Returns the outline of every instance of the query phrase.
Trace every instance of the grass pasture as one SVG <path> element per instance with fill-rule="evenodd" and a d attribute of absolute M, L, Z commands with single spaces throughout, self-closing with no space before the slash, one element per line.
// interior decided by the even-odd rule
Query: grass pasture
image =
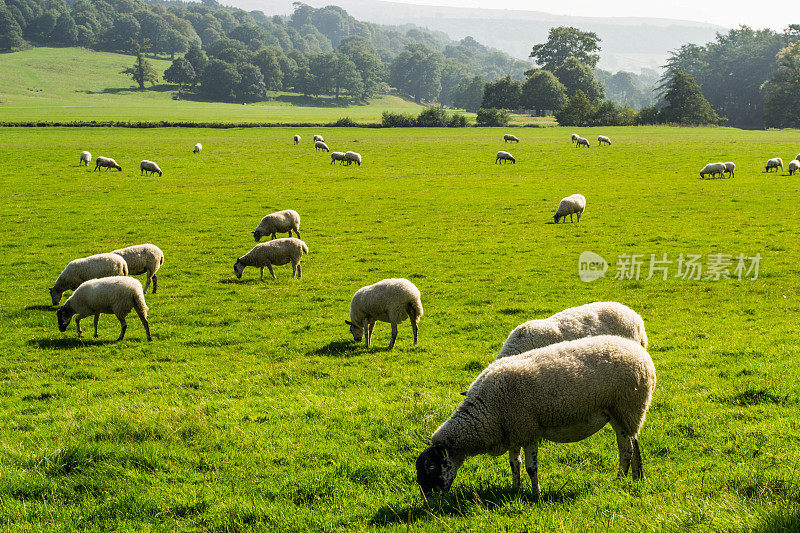
<path fill-rule="evenodd" d="M 800 526 L 800 349 L 798 345 L 798 178 L 763 172 L 768 157 L 790 158 L 800 151 L 800 131 L 605 127 L 613 146 L 573 149 L 565 128 L 531 129 L 124 129 L 0 128 L 0 152 L 17 162 L 0 167 L 0 271 L 0 345 L 0 525 L 14 531 L 132 530 L 169 531 L 349 530 L 796 531 Z M 595 300 L 618 300 L 641 312 L 647 327 L 659 383 L 640 439 L 647 481 L 615 480 L 617 451 L 610 427 L 577 444 L 543 444 L 539 453 L 542 501 L 531 502 L 529 479 L 516 494 L 505 456 L 468 458 L 449 493 L 424 507 L 415 483 L 414 461 L 433 431 L 461 401 L 460 393 L 488 363 L 514 325 Z M 99 339 L 91 338 L 91 319 L 84 322 L 85 340 L 58 331 L 47 290 L 70 259 L 142 242 L 155 242 L 166 252 L 157 294 L 147 294 L 153 342 L 148 343 L 134 313 L 123 343 L 114 316 L 102 316 Z M 389 353 L 389 324 L 377 324 L 371 350 L 352 344 L 345 324 L 351 295 L 360 287 L 386 277 L 407 277 L 421 289 L 425 308 L 416 348 L 407 321 Z M 233 262 L 253 246 L 251 234 L 263 214 L 286 207 L 302 214 L 301 233 L 310 248 L 300 280 L 290 280 L 288 267 L 276 268 L 277 281 L 258 282 L 258 271 L 247 268 L 241 281 L 233 277 Z M 669 277 L 637 280 L 614 280 L 619 254 L 698 255 L 762 255 L 758 279 L 687 280 L 676 277 L 677 263 L 670 266 Z M 549 224 L 559 199 L 577 191 L 587 196 L 587 209 L 580 224 Z M 332 150 L 356 150 L 365 157 L 362 167 L 335 167 L 309 143 L 313 133 L 322 133 Z M 587 284 L 578 279 L 578 256 L 589 249 L 612 263 L 605 278 Z M 124 172 L 93 172 L 76 164 L 83 149 L 117 159 Z M 699 168 L 716 160 L 737 162 L 735 179 L 699 180 Z M 138 161 L 152 158 L 164 171 L 163 178 L 139 176 Z M 493 165 L 499 148 L 517 156 L 517 165 Z M 523 141 L 510 147 L 499 139 L 507 130 Z M 580 134 L 594 140 L 600 132 L 585 128 Z M 200 155 L 190 153 L 198 140 L 205 146 Z M 299 147 L 291 143 L 294 132 L 305 139 Z"/>

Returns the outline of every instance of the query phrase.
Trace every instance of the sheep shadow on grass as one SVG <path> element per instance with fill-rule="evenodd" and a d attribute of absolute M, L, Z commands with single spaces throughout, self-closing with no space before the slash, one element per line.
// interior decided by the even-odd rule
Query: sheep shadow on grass
<path fill-rule="evenodd" d="M 351 353 L 355 351 L 361 346 L 360 344 L 356 345 L 352 340 L 334 340 L 325 345 L 307 352 L 307 355 L 328 356 L 350 356 L 355 354 Z"/>
<path fill-rule="evenodd" d="M 53 312 L 57 311 L 58 307 L 59 306 L 45 305 L 32 305 L 25 307 L 26 312 L 27 311 L 53 311 Z"/>
<path fill-rule="evenodd" d="M 243 285 L 248 284 L 263 283 L 257 278 L 240 279 L 234 278 L 227 278 L 219 280 L 219 284 L 232 284 Z M 269 280 L 265 278 L 264 284 L 269 281 L 275 281 L 273 280 Z"/>
<path fill-rule="evenodd" d="M 118 343 L 115 335 L 113 339 L 82 339 L 75 336 L 71 337 L 34 339 L 28 341 L 27 344 L 41 349 L 52 349 L 63 350 L 93 346 L 100 346 L 114 344 Z"/>

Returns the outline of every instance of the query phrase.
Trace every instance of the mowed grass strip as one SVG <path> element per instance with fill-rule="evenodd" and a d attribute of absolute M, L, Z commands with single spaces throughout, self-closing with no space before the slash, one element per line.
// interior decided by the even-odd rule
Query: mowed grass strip
<path fill-rule="evenodd" d="M 786 173 L 764 174 L 765 159 L 800 152 L 800 131 L 747 132 L 732 129 L 615 128 L 575 130 L 592 141 L 590 150 L 573 148 L 569 129 L 240 129 L 0 129 L 0 150 L 7 158 L 0 172 L 0 269 L 0 343 L 0 523 L 12 530 L 390 530 L 605 529 L 616 531 L 706 530 L 773 531 L 798 529 L 797 465 L 800 461 L 797 274 L 797 180 Z M 610 427 L 577 444 L 544 444 L 539 455 L 543 500 L 533 504 L 528 481 L 514 493 L 506 457 L 467 459 L 448 495 L 422 505 L 413 464 L 433 430 L 448 417 L 475 376 L 492 360 L 511 328 L 526 320 L 596 300 L 619 300 L 640 312 L 647 326 L 659 383 L 640 439 L 647 481 L 615 480 L 617 451 Z M 69 260 L 147 241 L 165 250 L 157 294 L 147 294 L 153 343 L 132 314 L 124 342 L 115 343 L 120 327 L 114 316 L 102 316 L 99 339 L 58 331 L 47 291 Z M 416 348 L 407 321 L 389 353 L 390 325 L 378 323 L 370 351 L 352 343 L 345 321 L 354 290 L 387 277 L 407 277 L 420 288 L 425 311 Z M 302 214 L 300 233 L 309 247 L 301 280 L 291 280 L 289 267 L 276 268 L 277 281 L 260 282 L 254 268 L 235 280 L 233 263 L 254 245 L 251 233 L 265 213 L 292 208 Z M 669 280 L 646 279 L 650 254 L 677 261 L 679 254 L 762 254 L 758 280 L 683 280 L 672 263 Z M 585 195 L 588 205 L 580 223 L 550 224 L 559 200 L 575 192 Z M 587 284 L 578 279 L 578 256 L 589 249 L 612 263 L 605 278 Z M 320 132 L 332 150 L 361 152 L 362 167 L 331 165 L 328 153 L 315 153 L 310 139 Z M 643 254 L 641 280 L 614 280 L 619 254 Z M 80 150 L 115 158 L 124 171 L 97 172 L 77 165 Z M 705 162 L 736 161 L 735 179 L 699 180 Z M 157 161 L 164 177 L 139 176 L 141 159 Z M 517 157 L 517 165 L 494 165 L 495 153 L 504 148 Z M 598 133 L 611 136 L 612 147 L 596 147 Z M 520 145 L 503 145 L 505 131 L 519 136 Z M 203 142 L 202 154 L 191 154 L 195 142 Z"/>

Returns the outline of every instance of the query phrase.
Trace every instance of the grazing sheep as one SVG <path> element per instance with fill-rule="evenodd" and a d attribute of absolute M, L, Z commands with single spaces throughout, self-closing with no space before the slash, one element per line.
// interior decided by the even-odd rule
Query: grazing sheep
<path fill-rule="evenodd" d="M 158 173 L 160 177 L 164 174 L 163 173 L 160 168 L 155 162 L 147 160 L 141 160 L 140 166 L 141 174 L 146 173 L 149 175 L 156 173 Z"/>
<path fill-rule="evenodd" d="M 320 135 L 315 135 L 314 134 L 313 139 L 315 142 L 319 141 L 324 143 L 325 142 L 323 137 Z"/>
<path fill-rule="evenodd" d="M 72 317 L 75 316 L 77 332 L 79 338 L 83 336 L 83 332 L 80 326 L 80 321 L 89 316 L 94 316 L 94 337 L 98 338 L 98 326 L 100 314 L 114 314 L 120 322 L 121 330 L 118 341 L 123 340 L 127 327 L 125 318 L 133 308 L 139 317 L 144 327 L 148 341 L 152 341 L 147 315 L 148 308 L 145 301 L 141 283 L 137 279 L 123 276 L 114 276 L 90 280 L 80 285 L 77 289 L 57 312 L 58 327 L 61 332 L 65 332 Z"/>
<path fill-rule="evenodd" d="M 788 168 L 789 175 L 792 176 L 799 168 L 800 170 L 800 160 L 795 159 L 796 160 L 790 161 L 787 168 Z"/>
<path fill-rule="evenodd" d="M 352 151 L 345 152 L 345 158 L 349 167 L 354 162 L 361 166 L 362 158 L 360 154 Z"/>
<path fill-rule="evenodd" d="M 515 136 L 511 134 L 504 134 L 503 138 L 505 143 L 506 142 L 515 142 L 519 143 L 519 139 Z"/>
<path fill-rule="evenodd" d="M 722 178 L 726 169 L 726 163 L 718 162 L 716 163 L 710 163 L 704 166 L 700 173 L 701 179 L 710 174 L 712 178 L 718 174 Z"/>
<path fill-rule="evenodd" d="M 147 275 L 146 283 L 143 290 L 146 294 L 152 279 L 153 289 L 153 294 L 157 293 L 157 277 L 156 273 L 163 264 L 164 256 L 163 251 L 154 244 L 147 244 L 135 245 L 120 249 L 114 250 L 112 253 L 119 255 L 125 260 L 128 268 L 128 275 L 134 276 L 146 273 Z"/>
<path fill-rule="evenodd" d="M 363 336 L 365 347 L 369 348 L 372 338 L 373 329 L 376 321 L 389 322 L 393 331 L 388 349 L 392 349 L 395 343 L 398 331 L 396 326 L 408 317 L 411 323 L 415 346 L 418 338 L 418 323 L 424 312 L 421 302 L 419 289 L 411 282 L 406 279 L 398 278 L 394 279 L 385 279 L 374 284 L 363 287 L 354 294 L 351 301 L 350 314 L 350 320 L 344 320 L 349 327 L 355 342 L 360 342 Z"/>
<path fill-rule="evenodd" d="M 79 165 L 80 165 L 89 166 L 87 165 L 91 162 L 92 156 L 91 158 L 91 153 L 87 151 L 82 151 L 80 155 L 79 161 Z"/>
<path fill-rule="evenodd" d="M 333 164 L 337 161 L 339 161 L 341 165 L 342 164 L 346 161 L 345 153 L 341 152 L 330 152 L 331 160 L 331 164 Z"/>
<path fill-rule="evenodd" d="M 248 266 L 255 267 L 260 267 L 260 280 L 263 281 L 263 273 L 266 266 L 274 279 L 276 279 L 272 266 L 280 266 L 291 262 L 293 270 L 292 277 L 301 277 L 301 267 L 300 263 L 303 254 L 308 254 L 308 246 L 298 238 L 281 238 L 258 244 L 249 252 L 243 256 L 238 258 L 234 266 L 234 274 L 241 280 L 243 269 Z"/>
<path fill-rule="evenodd" d="M 496 359 L 518 354 L 561 342 L 591 336 L 614 335 L 634 340 L 647 349 L 648 341 L 643 320 L 640 315 L 630 308 L 618 302 L 594 302 L 561 311 L 547 318 L 527 321 L 519 325 L 510 333 Z"/>
<path fill-rule="evenodd" d="M 558 223 L 561 218 L 565 219 L 568 214 L 572 223 L 573 220 L 572 215 L 577 214 L 578 223 L 579 222 L 586 205 L 586 201 L 584 196 L 579 194 L 574 194 L 564 198 L 560 202 L 557 211 L 554 216 L 554 222 Z"/>
<path fill-rule="evenodd" d="M 773 158 L 769 160 L 768 161 L 765 168 L 766 168 L 766 172 L 768 172 L 772 169 L 774 168 L 777 173 L 779 166 L 782 171 L 783 169 L 783 163 L 781 158 Z"/>
<path fill-rule="evenodd" d="M 726 162 L 724 163 L 723 163 L 725 167 L 725 172 L 728 173 L 729 177 L 730 178 L 734 177 L 735 165 L 735 163 L 731 162 Z"/>
<path fill-rule="evenodd" d="M 201 152 L 203 147 L 201 143 L 197 143 L 194 147 L 193 152 L 194 153 L 196 154 Z"/>
<path fill-rule="evenodd" d="M 294 135 L 293 140 L 294 138 L 294 144 L 297 145 L 299 144 L 301 140 L 301 136 L 299 135 Z"/>
<path fill-rule="evenodd" d="M 796 160 L 800 161 L 800 154 L 798 154 L 795 158 L 794 160 Z"/>
<path fill-rule="evenodd" d="M 577 137 L 575 140 L 575 144 L 576 148 L 577 148 L 581 146 L 586 146 L 588 149 L 590 146 L 589 141 L 586 139 L 581 137 Z"/>
<path fill-rule="evenodd" d="M 631 467 L 633 479 L 644 479 L 638 436 L 650 404 L 656 381 L 655 369 L 649 354 L 636 342 L 616 336 L 595 336 L 559 343 L 495 361 L 480 374 L 470 387 L 462 404 L 432 435 L 430 447 L 420 454 L 416 462 L 417 481 L 426 497 L 433 492 L 448 490 L 455 478 L 458 469 L 467 457 L 480 454 L 500 455 L 507 451 L 512 459 L 510 463 L 514 488 L 520 488 L 520 448 L 525 450 L 525 469 L 531 479 L 534 497 L 538 498 L 540 491 L 538 476 L 538 445 L 542 439 L 557 442 L 576 442 L 589 437 L 610 423 L 616 435 L 619 458 L 618 477 L 625 477 Z"/>
<path fill-rule="evenodd" d="M 284 210 L 269 214 L 263 217 L 256 229 L 252 233 L 256 242 L 259 242 L 262 237 L 266 235 L 271 235 L 272 240 L 276 238 L 276 233 L 288 232 L 291 238 L 293 229 L 298 239 L 300 238 L 299 230 L 300 220 L 299 214 L 293 210 Z"/>
<path fill-rule="evenodd" d="M 92 279 L 114 276 L 128 276 L 129 270 L 124 258 L 116 254 L 110 253 L 103 253 L 73 260 L 61 272 L 53 287 L 49 288 L 53 306 L 60 302 L 63 294 L 66 290 L 75 290 L 83 283 Z"/>
<path fill-rule="evenodd" d="M 507 161 L 509 161 L 513 164 L 515 164 L 515 159 L 510 153 L 503 151 L 498 151 L 496 156 L 496 160 L 495 163 L 497 164 L 498 162 L 503 163 Z"/>
<path fill-rule="evenodd" d="M 579 135 L 573 133 L 572 135 L 571 133 L 571 142 L 574 143 L 579 137 Z"/>
<path fill-rule="evenodd" d="M 326 144 L 322 141 L 316 141 L 315 144 L 315 149 L 316 151 L 321 150 L 328 152 L 330 152 L 330 150 Z"/>
<path fill-rule="evenodd" d="M 97 171 L 100 167 L 105 167 L 107 172 L 110 168 L 114 168 L 121 172 L 121 166 L 117 164 L 117 163 L 114 159 L 100 156 L 96 157 L 96 166 L 94 170 Z"/>
<path fill-rule="evenodd" d="M 604 143 L 608 145 L 612 145 L 611 144 L 610 138 L 606 136 L 600 135 L 597 140 L 598 140 L 599 146 L 602 146 Z"/>

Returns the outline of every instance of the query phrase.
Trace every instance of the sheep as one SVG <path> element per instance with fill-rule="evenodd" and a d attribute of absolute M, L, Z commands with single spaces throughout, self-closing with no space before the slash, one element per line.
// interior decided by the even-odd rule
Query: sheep
<path fill-rule="evenodd" d="M 65 291 L 77 289 L 83 283 L 92 279 L 114 276 L 127 276 L 129 271 L 126 261 L 121 256 L 111 253 L 103 253 L 73 260 L 62 270 L 54 285 L 49 290 L 53 306 L 58 305 Z"/>
<path fill-rule="evenodd" d="M 408 317 L 410 319 L 415 345 L 417 344 L 418 332 L 418 323 L 424 312 L 421 301 L 419 289 L 411 282 L 406 279 L 398 278 L 396 279 L 385 279 L 374 284 L 363 287 L 354 294 L 351 301 L 350 314 L 350 320 L 345 320 L 345 324 L 350 325 L 350 331 L 355 342 L 360 342 L 363 336 L 365 348 L 369 348 L 372 338 L 373 329 L 376 321 L 389 322 L 393 331 L 388 349 L 392 349 L 395 343 L 398 331 L 397 325 Z"/>
<path fill-rule="evenodd" d="M 299 144 L 301 140 L 301 136 L 296 134 L 293 138 L 294 140 L 294 144 L 297 145 Z"/>
<path fill-rule="evenodd" d="M 586 203 L 585 196 L 578 194 L 574 194 L 560 200 L 557 211 L 554 216 L 554 222 L 558 223 L 561 218 L 565 219 L 568 214 L 572 223 L 573 220 L 572 215 L 577 214 L 578 223 L 580 220 L 581 216 L 585 209 Z"/>
<path fill-rule="evenodd" d="M 584 138 L 578 136 L 575 140 L 575 144 L 576 148 L 580 147 L 581 146 L 585 146 L 590 149 L 590 145 L 588 140 Z"/>
<path fill-rule="evenodd" d="M 790 162 L 789 163 L 787 168 L 788 168 L 789 175 L 792 176 L 799 168 L 800 170 L 800 160 L 795 159 Z"/>
<path fill-rule="evenodd" d="M 278 232 L 287 232 L 291 238 L 293 229 L 298 239 L 300 238 L 299 230 L 300 220 L 299 214 L 293 210 L 283 210 L 277 212 L 271 213 L 263 217 L 256 229 L 252 232 L 255 242 L 259 242 L 262 237 L 266 235 L 271 235 L 271 239 L 275 239 Z"/>
<path fill-rule="evenodd" d="M 513 164 L 515 164 L 515 159 L 510 153 L 503 151 L 498 151 L 496 156 L 496 160 L 495 163 L 497 164 L 498 162 L 503 163 L 507 161 L 509 161 Z"/>
<path fill-rule="evenodd" d="M 141 174 L 146 173 L 149 175 L 156 173 L 161 177 L 164 174 L 160 168 L 155 162 L 147 160 L 141 160 L 140 166 Z"/>
<path fill-rule="evenodd" d="M 574 143 L 579 137 L 579 135 L 573 133 L 572 135 L 571 133 L 571 142 Z"/>
<path fill-rule="evenodd" d="M 280 266 L 291 262 L 293 270 L 292 277 L 302 278 L 300 262 L 303 254 L 309 254 L 308 246 L 298 238 L 281 238 L 258 244 L 249 252 L 238 258 L 234 266 L 234 272 L 238 279 L 241 279 L 244 268 L 248 266 L 255 267 L 260 267 L 260 280 L 263 281 L 264 266 L 268 269 L 273 279 L 277 279 L 271 266 Z"/>
<path fill-rule="evenodd" d="M 561 311 L 547 318 L 527 321 L 517 326 L 508 336 L 496 359 L 518 354 L 561 342 L 591 336 L 614 335 L 634 340 L 647 349 L 648 341 L 643 320 L 640 315 L 630 308 L 618 302 L 594 302 Z"/>
<path fill-rule="evenodd" d="M 467 457 L 484 453 L 499 455 L 509 451 L 514 489 L 520 488 L 520 447 L 525 450 L 525 469 L 531 479 L 534 498 L 538 499 L 540 488 L 538 478 L 538 444 L 543 439 L 555 442 L 576 442 L 592 436 L 609 422 L 615 432 L 619 458 L 618 477 L 625 477 L 631 467 L 633 479 L 644 479 L 638 436 L 644 422 L 656 383 L 655 367 L 647 351 L 635 341 L 615 336 L 594 336 L 563 342 L 495 361 L 481 373 L 471 385 L 462 404 L 432 435 L 431 444 L 416 460 L 417 481 L 426 497 L 436 491 L 447 491 L 454 480 L 458 469 Z"/>
<path fill-rule="evenodd" d="M 341 152 L 330 152 L 331 160 L 331 164 L 334 164 L 337 160 L 341 164 L 345 162 L 346 160 L 345 153 Z"/>
<path fill-rule="evenodd" d="M 320 135 L 315 135 L 314 134 L 313 139 L 315 142 L 319 141 L 324 143 L 325 142 L 323 137 Z"/>
<path fill-rule="evenodd" d="M 503 138 L 504 142 L 515 142 L 519 143 L 519 139 L 515 136 L 511 134 L 504 134 Z"/>
<path fill-rule="evenodd" d="M 196 154 L 201 152 L 203 147 L 202 148 L 202 144 L 198 142 L 194 147 L 192 152 Z"/>
<path fill-rule="evenodd" d="M 144 327 L 148 341 L 152 341 L 147 314 L 148 308 L 145 301 L 141 283 L 137 279 L 123 276 L 113 276 L 99 279 L 89 280 L 80 285 L 57 312 L 58 327 L 61 332 L 65 332 L 72 317 L 75 316 L 77 332 L 79 338 L 83 336 L 83 332 L 80 326 L 80 321 L 89 316 L 94 316 L 94 337 L 98 338 L 98 326 L 100 314 L 114 314 L 121 323 L 121 331 L 117 341 L 123 341 L 127 326 L 125 318 L 133 308 L 139 317 Z"/>
<path fill-rule="evenodd" d="M 794 160 L 796 160 L 800 161 L 800 154 L 798 154 L 795 158 Z"/>
<path fill-rule="evenodd" d="M 94 170 L 97 171 L 102 167 L 105 167 L 107 172 L 110 168 L 114 168 L 120 171 L 122 170 L 120 164 L 119 166 L 114 159 L 100 156 L 96 157 L 96 166 Z"/>
<path fill-rule="evenodd" d="M 315 149 L 316 151 L 321 150 L 328 152 L 330 152 L 330 150 L 326 144 L 322 141 L 316 141 L 315 144 Z"/>
<path fill-rule="evenodd" d="M 360 154 L 352 151 L 345 152 L 345 158 L 349 167 L 354 162 L 361 166 L 362 158 Z"/>
<path fill-rule="evenodd" d="M 79 161 L 79 165 L 81 165 L 88 166 L 88 165 L 91 161 L 91 153 L 87 151 L 82 151 L 80 155 Z"/>
<path fill-rule="evenodd" d="M 597 139 L 600 147 L 601 147 L 604 143 L 608 145 L 612 145 L 611 144 L 610 138 L 606 136 L 600 135 Z"/>
<path fill-rule="evenodd" d="M 768 160 L 765 168 L 768 173 L 773 167 L 777 173 L 779 166 L 782 171 L 783 169 L 783 163 L 781 158 L 773 158 Z"/>
<path fill-rule="evenodd" d="M 124 258 L 128 268 L 128 275 L 134 276 L 146 273 L 147 277 L 146 283 L 143 290 L 146 295 L 152 279 L 153 291 L 154 295 L 157 291 L 157 272 L 163 264 L 164 256 L 162 250 L 155 245 L 147 244 L 135 245 L 120 249 L 115 250 L 111 252 Z"/>
<path fill-rule="evenodd" d="M 727 162 L 723 163 L 725 167 L 725 171 L 724 172 L 728 173 L 729 177 L 730 178 L 734 177 L 735 165 L 735 163 L 731 162 Z"/>
<path fill-rule="evenodd" d="M 700 173 L 701 179 L 710 174 L 712 178 L 718 173 L 720 177 L 724 177 L 724 173 L 726 169 L 725 163 L 718 162 L 716 163 L 710 163 L 704 166 Z"/>

